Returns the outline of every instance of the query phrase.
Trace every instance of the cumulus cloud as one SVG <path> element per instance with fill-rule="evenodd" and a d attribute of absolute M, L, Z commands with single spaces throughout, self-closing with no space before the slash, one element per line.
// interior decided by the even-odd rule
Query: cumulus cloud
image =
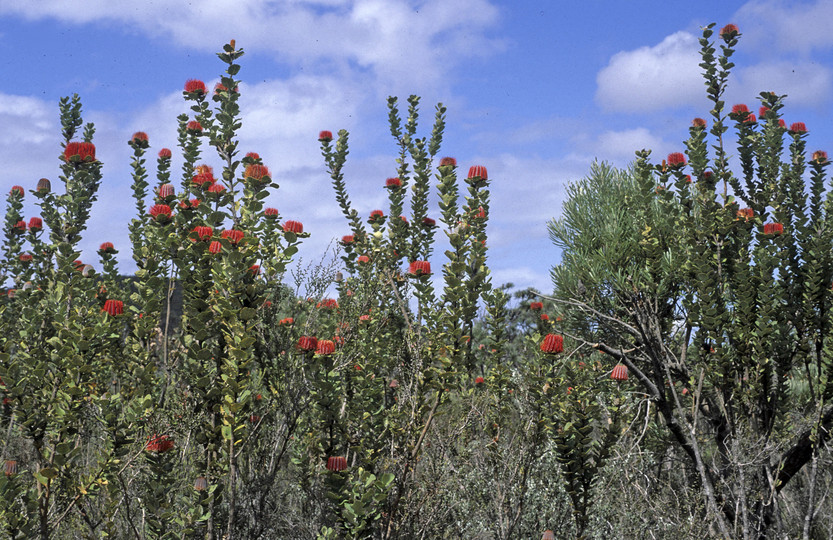
<path fill-rule="evenodd" d="M 680 31 L 667 37 L 660 43 L 651 47 L 644 47 L 631 51 L 623 51 L 614 55 L 607 66 L 597 74 L 596 101 L 604 110 L 630 112 L 649 112 L 682 105 L 699 104 L 703 101 L 702 79 L 698 65 L 700 61 L 698 39 L 689 32 Z"/>
<path fill-rule="evenodd" d="M 825 50 L 833 47 L 833 34 L 830 30 L 830 22 L 833 18 L 833 3 L 828 0 L 818 0 L 814 2 L 800 2 L 781 0 L 752 0 L 741 7 L 736 14 L 736 20 L 743 35 L 743 41 L 771 53 L 773 45 L 780 51 L 789 51 L 806 54 L 814 50 Z"/>
<path fill-rule="evenodd" d="M 833 89 L 833 72 L 825 66 L 806 61 L 774 61 L 760 63 L 752 66 L 738 69 L 727 91 L 727 99 L 733 102 L 746 101 L 750 103 L 758 103 L 753 100 L 763 91 L 771 91 L 781 95 L 787 94 L 786 105 L 816 106 L 826 104 Z"/>

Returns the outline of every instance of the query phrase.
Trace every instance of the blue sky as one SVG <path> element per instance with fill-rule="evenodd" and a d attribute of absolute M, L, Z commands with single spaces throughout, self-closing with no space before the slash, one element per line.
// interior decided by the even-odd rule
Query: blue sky
<path fill-rule="evenodd" d="M 108 240 L 121 247 L 122 271 L 131 271 L 127 227 L 131 211 L 128 137 L 137 130 L 149 133 L 152 149 L 175 148 L 175 117 L 188 109 L 180 97 L 184 81 L 196 77 L 213 86 L 223 66 L 213 54 L 232 37 L 246 51 L 240 72 L 243 119 L 241 149 L 260 153 L 281 188 L 268 199 L 285 218 L 301 220 L 312 235 L 301 252 L 306 263 L 320 259 L 330 241 L 348 232 L 331 190 L 316 140 L 320 129 L 351 131 L 347 183 L 359 211 L 385 207 L 384 179 L 395 174 L 394 147 L 387 128 L 386 96 L 420 94 L 426 133 L 437 101 L 448 106 L 448 125 L 442 154 L 456 157 L 464 171 L 473 163 L 487 166 L 492 182 L 489 254 L 494 282 L 550 291 L 549 269 L 560 257 L 548 239 L 545 222 L 559 215 L 566 184 L 586 174 L 594 158 L 626 167 L 637 149 L 652 148 L 657 159 L 681 149 L 691 118 L 707 115 L 708 108 L 697 66 L 700 27 L 711 22 L 738 24 L 742 33 L 726 103 L 746 103 L 756 111 L 758 93 L 765 89 L 788 95 L 785 120 L 805 122 L 810 130 L 809 147 L 833 151 L 833 126 L 830 103 L 833 92 L 833 0 L 804 1 L 596 2 L 478 0 L 230 0 L 114 2 L 110 0 L 6 0 L 0 4 L 0 126 L 0 187 L 6 191 L 17 183 L 31 190 L 40 176 L 56 179 L 60 149 L 57 103 L 61 95 L 81 94 L 86 120 L 96 123 L 97 156 L 104 164 L 104 183 L 83 245 L 85 261 L 95 261 L 97 245 Z M 27 218 L 38 213 L 27 196 Z"/>

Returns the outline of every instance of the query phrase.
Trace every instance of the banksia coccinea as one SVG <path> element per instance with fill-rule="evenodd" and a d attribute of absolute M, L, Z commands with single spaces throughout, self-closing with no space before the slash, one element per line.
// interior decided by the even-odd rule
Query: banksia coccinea
<path fill-rule="evenodd" d="M 617 364 L 612 371 L 611 375 L 611 379 L 615 380 L 619 382 L 623 381 L 628 380 L 628 369 L 626 365 L 622 364 Z"/>
<path fill-rule="evenodd" d="M 23 198 L 24 196 L 24 189 L 22 186 L 16 185 L 11 188 L 10 192 L 10 196 Z"/>
<path fill-rule="evenodd" d="M 475 187 L 485 185 L 488 180 L 488 173 L 486 167 L 479 165 L 474 166 L 470 167 L 466 181 L 468 183 Z"/>
<path fill-rule="evenodd" d="M 339 306 L 337 300 L 331 298 L 327 298 L 317 303 L 316 307 L 318 308 L 333 309 L 337 309 Z"/>
<path fill-rule="evenodd" d="M 213 195 L 218 197 L 224 193 L 226 189 L 224 185 L 215 183 L 209 186 L 207 192 Z"/>
<path fill-rule="evenodd" d="M 475 380 L 475 384 L 483 384 L 485 381 L 483 377 L 482 376 L 478 376 Z"/>
<path fill-rule="evenodd" d="M 704 129 L 708 126 L 707 125 L 706 121 L 702 118 L 697 117 L 699 118 L 694 118 L 692 122 L 692 127 L 696 128 L 697 129 Z"/>
<path fill-rule="evenodd" d="M 197 121 L 189 121 L 186 125 L 186 130 L 193 134 L 201 134 L 203 129 L 202 125 Z"/>
<path fill-rule="evenodd" d="M 133 134 L 129 142 L 130 145 L 135 147 L 146 148 L 149 146 L 149 142 L 148 135 L 144 132 L 139 131 Z"/>
<path fill-rule="evenodd" d="M 198 236 L 199 240 L 203 240 L 207 241 L 211 239 L 213 235 L 213 228 L 206 226 L 197 226 L 191 231 Z"/>
<path fill-rule="evenodd" d="M 369 220 L 367 220 L 371 223 L 375 221 L 384 219 L 385 216 L 383 211 L 381 210 L 373 210 L 370 214 Z"/>
<path fill-rule="evenodd" d="M 388 188 L 399 188 L 402 186 L 402 182 L 400 178 L 396 177 L 392 177 L 394 178 L 390 178 L 386 179 L 385 187 Z"/>
<path fill-rule="evenodd" d="M 4 472 L 5 476 L 9 477 L 13 476 L 17 474 L 19 469 L 18 462 L 15 460 L 6 460 L 4 466 Z"/>
<path fill-rule="evenodd" d="M 686 159 L 684 154 L 679 152 L 675 152 L 667 155 L 667 163 L 670 168 L 680 168 L 686 165 Z"/>
<path fill-rule="evenodd" d="M 13 232 L 19 234 L 24 234 L 27 228 L 27 224 L 25 221 L 21 220 L 20 219 L 13 227 Z"/>
<path fill-rule="evenodd" d="M 742 219 L 748 221 L 754 218 L 754 210 L 751 208 L 742 208 L 737 211 L 737 218 L 738 220 Z"/>
<path fill-rule="evenodd" d="M 358 257 L 357 262 L 363 264 L 368 263 L 370 262 L 370 258 L 366 255 L 362 255 Z"/>
<path fill-rule="evenodd" d="M 436 221 L 433 219 L 428 217 L 424 217 L 421 222 L 424 228 L 432 228 L 436 227 Z"/>
<path fill-rule="evenodd" d="M 547 354 L 555 354 L 563 352 L 563 337 L 559 335 L 553 334 L 547 334 L 544 339 L 540 346 L 541 351 Z"/>
<path fill-rule="evenodd" d="M 93 162 L 96 160 L 95 155 L 95 146 L 93 143 L 85 142 L 70 142 L 65 146 L 64 157 L 65 161 L 74 163 L 87 162 Z"/>
<path fill-rule="evenodd" d="M 159 151 L 158 156 L 159 158 L 164 160 L 169 159 L 171 159 L 172 155 L 172 153 L 170 149 L 166 148 L 163 148 Z"/>
<path fill-rule="evenodd" d="M 317 338 L 312 336 L 303 336 L 298 340 L 297 347 L 299 350 L 308 352 L 316 350 L 318 342 Z"/>
<path fill-rule="evenodd" d="M 340 456 L 334 456 L 328 458 L 326 467 L 328 471 L 335 472 L 339 472 L 345 470 L 347 467 L 347 462 L 345 458 Z"/>
<path fill-rule="evenodd" d="M 236 229 L 227 229 L 221 232 L 221 238 L 226 239 L 232 244 L 238 244 L 244 237 L 244 232 Z"/>
<path fill-rule="evenodd" d="M 808 131 L 804 122 L 795 122 L 790 125 L 789 130 L 790 134 L 797 134 L 799 135 L 804 134 Z"/>
<path fill-rule="evenodd" d="M 325 130 L 321 131 L 320 131 L 318 136 L 318 140 L 322 142 L 329 142 L 333 139 L 333 135 L 331 131 Z"/>
<path fill-rule="evenodd" d="M 145 447 L 146 451 L 157 453 L 164 453 L 174 448 L 175 442 L 166 435 L 155 435 L 149 439 Z"/>
<path fill-rule="evenodd" d="M 287 220 L 283 225 L 284 232 L 290 232 L 296 234 L 303 234 L 303 224 L 300 222 L 291 220 Z"/>
<path fill-rule="evenodd" d="M 738 27 L 734 24 L 728 24 L 722 28 L 719 33 L 719 37 L 725 41 L 730 41 L 738 35 L 739 31 Z"/>
<path fill-rule="evenodd" d="M 19 260 L 24 263 L 29 263 L 33 260 L 33 256 L 31 254 L 27 253 L 23 253 L 19 255 Z"/>
<path fill-rule="evenodd" d="M 210 243 L 208 251 L 212 254 L 219 254 L 222 250 L 222 245 L 220 241 L 215 240 Z"/>
<path fill-rule="evenodd" d="M 408 275 L 415 277 L 431 275 L 431 269 L 430 262 L 426 261 L 412 261 L 409 266 Z"/>
<path fill-rule="evenodd" d="M 820 150 L 816 150 L 818 151 L 813 152 L 811 161 L 820 164 L 826 164 L 828 161 L 828 155 L 826 151 Z"/>
<path fill-rule="evenodd" d="M 334 341 L 330 340 L 318 340 L 316 347 L 315 354 L 320 355 L 329 355 L 335 353 L 335 345 Z"/>
<path fill-rule="evenodd" d="M 169 205 L 163 204 L 158 204 L 152 206 L 149 211 L 150 216 L 157 222 L 165 222 L 170 221 L 172 215 L 172 211 Z"/>
<path fill-rule="evenodd" d="M 543 534 L 541 540 L 555 540 L 554 532 L 551 530 L 546 530 Z"/>
<path fill-rule="evenodd" d="M 197 491 L 203 491 L 207 489 L 208 485 L 207 479 L 203 476 L 202 476 L 195 478 L 194 485 L 194 489 Z"/>
<path fill-rule="evenodd" d="M 49 179 L 45 178 L 38 179 L 36 190 L 39 193 L 49 193 L 51 190 L 51 183 Z"/>
<path fill-rule="evenodd" d="M 274 219 L 278 217 L 279 213 L 278 209 L 270 207 L 269 207 L 264 210 L 264 215 L 265 217 L 270 219 Z"/>
<path fill-rule="evenodd" d="M 265 184 L 271 181 L 271 176 L 267 167 L 259 164 L 251 164 L 245 168 L 244 176 L 247 181 L 253 181 L 259 184 Z"/>
<path fill-rule="evenodd" d="M 159 198 L 166 201 L 175 197 L 175 191 L 173 185 L 167 183 L 159 186 L 157 190 L 157 194 Z"/>
<path fill-rule="evenodd" d="M 543 308 L 543 303 L 541 302 L 530 302 L 529 306 L 530 310 L 535 311 L 541 311 Z"/>
<path fill-rule="evenodd" d="M 457 162 L 455 158 L 451 157 L 444 157 L 442 158 L 441 158 L 439 166 L 442 167 L 448 166 L 452 167 L 456 167 L 457 166 Z"/>
<path fill-rule="evenodd" d="M 105 303 L 102 310 L 112 316 L 123 315 L 123 302 L 119 300 L 109 299 Z"/>
<path fill-rule="evenodd" d="M 31 217 L 28 223 L 28 229 L 32 232 L 39 232 L 43 227 L 43 223 L 41 217 Z"/>
<path fill-rule="evenodd" d="M 783 224 L 779 223 L 768 223 L 764 225 L 763 233 L 766 235 L 781 235 L 784 231 Z"/>
<path fill-rule="evenodd" d="M 205 84 L 203 81 L 195 79 L 191 79 L 186 81 L 184 89 L 184 93 L 188 95 L 188 97 L 200 97 L 206 94 L 207 92 Z"/>
<path fill-rule="evenodd" d="M 346 235 L 342 237 L 341 241 L 342 245 L 346 246 L 351 245 L 354 243 L 354 236 L 352 235 Z"/>
<path fill-rule="evenodd" d="M 98 252 L 101 254 L 113 254 L 118 253 L 114 246 L 113 242 L 105 242 L 100 245 Z"/>

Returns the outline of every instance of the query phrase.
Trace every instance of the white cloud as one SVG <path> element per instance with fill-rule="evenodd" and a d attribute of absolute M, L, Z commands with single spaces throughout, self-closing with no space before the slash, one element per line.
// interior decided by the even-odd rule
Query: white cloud
<path fill-rule="evenodd" d="M 743 5 L 736 14 L 736 21 L 742 34 L 741 43 L 749 43 L 770 54 L 773 44 L 779 51 L 790 51 L 805 54 L 818 49 L 824 50 L 833 47 L 833 34 L 830 30 L 830 22 L 833 18 L 833 3 L 829 0 L 819 0 L 815 2 L 800 2 L 781 0 L 753 0 Z"/>
<path fill-rule="evenodd" d="M 700 61 L 698 41 L 693 34 L 681 31 L 668 36 L 659 44 L 652 47 L 644 47 L 631 51 L 623 51 L 614 55 L 607 66 L 597 74 L 596 102 L 605 110 L 631 112 L 650 112 L 672 107 L 701 103 L 704 98 L 702 77 L 698 65 Z"/>
<path fill-rule="evenodd" d="M 781 95 L 787 94 L 786 105 L 791 106 L 815 106 L 827 104 L 833 87 L 833 72 L 825 66 L 806 61 L 773 61 L 737 69 L 727 91 L 727 98 L 731 104 L 744 101 L 750 105 L 757 104 L 757 98 L 762 91 L 771 91 Z"/>

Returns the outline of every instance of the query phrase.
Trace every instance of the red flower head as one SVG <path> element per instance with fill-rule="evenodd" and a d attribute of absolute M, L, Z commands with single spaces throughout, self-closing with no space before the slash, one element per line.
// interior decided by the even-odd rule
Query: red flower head
<path fill-rule="evenodd" d="M 812 161 L 821 164 L 826 164 L 828 161 L 828 156 L 826 151 L 820 150 L 816 150 L 812 155 Z"/>
<path fill-rule="evenodd" d="M 617 364 L 614 368 L 611 374 L 611 379 L 621 382 L 622 381 L 628 380 L 628 368 L 623 364 Z"/>
<path fill-rule="evenodd" d="M 483 377 L 482 376 L 478 376 L 475 380 L 475 384 L 483 384 L 485 381 Z"/>
<path fill-rule="evenodd" d="M 33 256 L 31 254 L 27 253 L 23 253 L 19 255 L 19 260 L 24 263 L 29 263 L 33 260 Z"/>
<path fill-rule="evenodd" d="M 166 148 L 162 148 L 159 152 L 158 155 L 159 159 L 165 160 L 170 159 L 171 159 L 172 155 L 172 153 L 170 149 Z"/>
<path fill-rule="evenodd" d="M 731 114 L 737 116 L 744 116 L 750 112 L 746 104 L 737 104 L 732 107 Z"/>
<path fill-rule="evenodd" d="M 196 226 L 192 232 L 196 234 L 199 240 L 207 241 L 211 239 L 213 235 L 213 228 L 206 226 Z"/>
<path fill-rule="evenodd" d="M 163 204 L 159 204 L 151 206 L 149 213 L 152 218 L 157 222 L 164 223 L 170 221 L 172 215 L 172 211 L 169 205 Z"/>
<path fill-rule="evenodd" d="M 245 157 L 248 158 L 253 161 L 257 161 L 261 159 L 258 153 L 254 152 L 248 152 Z"/>
<path fill-rule="evenodd" d="M 400 215 L 399 217 L 401 221 L 405 223 L 407 225 L 409 223 L 407 217 L 403 215 Z"/>
<path fill-rule="evenodd" d="M 6 293 L 7 297 L 11 299 L 15 298 L 16 294 L 16 289 L 12 288 L 9 288 Z"/>
<path fill-rule="evenodd" d="M 320 355 L 329 355 L 335 353 L 335 343 L 331 340 L 319 340 L 316 345 L 315 354 Z"/>
<path fill-rule="evenodd" d="M 85 265 L 81 260 L 74 260 L 73 263 L 74 266 L 76 271 L 82 271 Z"/>
<path fill-rule="evenodd" d="M 235 245 L 239 243 L 244 237 L 244 232 L 240 230 L 234 229 L 227 229 L 221 232 L 221 238 L 226 239 L 232 244 Z"/>
<path fill-rule="evenodd" d="M 317 349 L 318 342 L 317 338 L 310 336 L 302 336 L 297 343 L 297 347 L 299 350 L 307 352 L 314 351 Z"/>
<path fill-rule="evenodd" d="M 296 234 L 303 234 L 303 225 L 301 222 L 289 220 L 283 224 L 283 228 L 284 232 L 288 232 Z"/>
<path fill-rule="evenodd" d="M 808 131 L 804 122 L 795 122 L 790 125 L 789 132 L 792 134 L 796 134 L 800 135 L 806 133 Z"/>
<path fill-rule="evenodd" d="M 215 183 L 209 186 L 207 192 L 219 197 L 224 193 L 226 189 L 224 185 Z"/>
<path fill-rule="evenodd" d="M 783 224 L 779 223 L 768 223 L 764 225 L 763 231 L 765 235 L 781 235 L 784 231 Z"/>
<path fill-rule="evenodd" d="M 546 530 L 543 534 L 542 539 L 540 540 L 555 540 L 554 532 L 551 530 Z"/>
<path fill-rule="evenodd" d="M 549 321 L 549 316 L 546 314 L 541 314 L 540 316 L 540 320 L 543 321 Z"/>
<path fill-rule="evenodd" d="M 737 211 L 737 220 L 743 219 L 744 221 L 748 221 L 754 218 L 754 210 L 751 208 L 742 208 Z"/>
<path fill-rule="evenodd" d="M 699 118 L 695 118 L 692 122 L 692 127 L 701 130 L 706 128 L 707 124 L 705 120 L 701 118 L 697 117 Z"/>
<path fill-rule="evenodd" d="M 457 166 L 457 162 L 455 158 L 451 157 L 445 157 L 440 160 L 440 167 L 448 166 L 452 167 L 456 167 Z"/>
<path fill-rule="evenodd" d="M 680 168 L 684 167 L 686 163 L 686 159 L 683 153 L 676 152 L 668 155 L 667 159 L 667 163 L 669 167 L 674 168 Z"/>
<path fill-rule="evenodd" d="M 428 217 L 424 217 L 421 222 L 424 228 L 432 228 L 436 227 L 436 221 L 433 219 Z"/>
<path fill-rule="evenodd" d="M 486 183 L 488 179 L 488 175 L 486 167 L 479 165 L 474 166 L 470 167 L 468 175 L 467 182 L 473 185 L 481 185 Z"/>
<path fill-rule="evenodd" d="M 279 213 L 278 209 L 270 207 L 267 207 L 264 211 L 264 216 L 271 219 L 275 219 L 278 217 Z"/>
<path fill-rule="evenodd" d="M 338 309 L 339 306 L 337 300 L 328 298 L 321 301 L 317 303 L 316 308 L 334 309 Z"/>
<path fill-rule="evenodd" d="M 18 234 L 22 234 L 26 231 L 27 227 L 27 223 L 25 221 L 21 220 L 15 224 L 12 231 Z"/>
<path fill-rule="evenodd" d="M 6 460 L 4 466 L 4 474 L 8 477 L 15 476 L 18 472 L 19 469 L 17 460 Z M 6 400 L 4 398 L 4 405 Z"/>
<path fill-rule="evenodd" d="M 294 324 L 294 320 L 291 316 L 287 318 L 282 319 L 279 321 L 279 325 L 286 326 L 290 326 Z"/>
<path fill-rule="evenodd" d="M 199 122 L 194 120 L 195 121 L 189 121 L 186 125 L 186 130 L 193 134 L 201 134 L 203 129 L 203 128 Z"/>
<path fill-rule="evenodd" d="M 39 193 L 49 193 L 51 190 L 51 183 L 49 179 L 45 178 L 40 178 L 37 184 L 36 191 Z"/>
<path fill-rule="evenodd" d="M 751 124 L 753 124 L 757 122 L 757 118 L 756 117 L 754 114 L 749 114 L 745 120 L 744 119 L 744 123 Z"/>
<path fill-rule="evenodd" d="M 41 217 L 31 217 L 28 223 L 28 229 L 32 232 L 39 232 L 43 227 L 43 223 Z"/>
<path fill-rule="evenodd" d="M 394 178 L 388 178 L 386 181 L 385 187 L 388 188 L 399 188 L 402 186 L 402 182 L 400 178 L 396 177 L 392 177 Z"/>
<path fill-rule="evenodd" d="M 362 255 L 358 257 L 357 261 L 362 264 L 371 262 L 369 257 L 365 255 Z"/>
<path fill-rule="evenodd" d="M 71 142 L 66 144 L 64 155 L 65 161 L 76 163 L 85 162 L 93 162 L 96 160 L 95 153 L 95 147 L 93 143 L 83 142 Z"/>
<path fill-rule="evenodd" d="M 208 488 L 208 484 L 207 480 L 204 476 L 200 476 L 195 479 L 194 484 L 194 489 L 197 491 L 204 491 Z"/>
<path fill-rule="evenodd" d="M 432 274 L 431 269 L 430 262 L 426 261 L 412 261 L 409 266 L 408 275 L 413 277 L 428 276 Z"/>
<path fill-rule="evenodd" d="M 341 242 L 344 246 L 350 245 L 354 243 L 354 236 L 352 235 L 346 235 L 342 237 Z"/>
<path fill-rule="evenodd" d="M 258 184 L 268 184 L 271 180 L 271 176 L 267 167 L 259 164 L 251 164 L 246 167 L 244 174 L 245 179 L 248 181 L 253 181 Z"/>
<path fill-rule="evenodd" d="M 771 109 L 765 106 L 760 106 L 758 116 L 763 119 L 766 118 L 767 114 L 769 113 Z"/>
<path fill-rule="evenodd" d="M 383 220 L 385 216 L 383 211 L 381 210 L 373 210 L 370 214 L 369 220 L 368 221 L 372 223 L 373 222 L 379 220 Z"/>
<path fill-rule="evenodd" d="M 547 334 L 544 339 L 540 346 L 541 351 L 548 354 L 555 354 L 563 352 L 563 337 L 559 335 L 551 334 Z"/>
<path fill-rule="evenodd" d="M 209 187 L 214 184 L 215 180 L 211 172 L 202 172 L 195 175 L 192 179 L 192 183 L 196 185 L 204 188 Z"/>
<path fill-rule="evenodd" d="M 249 269 L 249 270 L 252 274 L 256 276 L 259 275 L 260 271 L 260 266 L 258 265 L 252 265 Z"/>
<path fill-rule="evenodd" d="M 10 196 L 12 197 L 16 197 L 23 198 L 24 196 L 24 189 L 22 186 L 16 185 L 11 188 L 10 192 Z"/>
<path fill-rule="evenodd" d="M 543 303 L 541 302 L 530 302 L 529 307 L 532 311 L 541 311 L 543 307 Z"/>
<path fill-rule="evenodd" d="M 222 250 L 222 245 L 220 241 L 215 240 L 210 243 L 208 251 L 212 254 L 219 254 Z"/>
<path fill-rule="evenodd" d="M 113 254 L 117 253 L 117 252 L 112 242 L 105 242 L 100 245 L 99 250 L 98 250 L 100 254 Z"/>
<path fill-rule="evenodd" d="M 131 145 L 140 147 L 147 148 L 149 143 L 148 136 L 145 132 L 137 132 L 132 135 L 130 142 Z"/>
<path fill-rule="evenodd" d="M 318 136 L 318 140 L 322 142 L 329 142 L 333 139 L 333 135 L 331 131 L 323 130 L 324 131 L 320 131 Z"/>
<path fill-rule="evenodd" d="M 340 456 L 335 457 L 329 457 L 327 463 L 326 467 L 328 471 L 335 472 L 339 472 L 345 470 L 347 467 L 347 462 L 345 458 Z"/>
<path fill-rule="evenodd" d="M 157 194 L 160 199 L 166 200 L 171 199 L 175 197 L 175 192 L 174 188 L 171 184 L 167 183 L 159 186 L 157 190 Z"/>
<path fill-rule="evenodd" d="M 734 24 L 728 24 L 722 28 L 719 33 L 720 38 L 727 42 L 733 40 L 739 33 L 738 27 Z"/>
<path fill-rule="evenodd" d="M 485 209 L 481 206 L 475 215 L 475 218 L 481 219 L 485 219 L 486 217 L 486 213 Z"/>
<path fill-rule="evenodd" d="M 194 97 L 200 97 L 206 94 L 207 92 L 205 84 L 203 81 L 195 79 L 191 79 L 186 81 L 184 89 L 184 93 Z"/>
<path fill-rule="evenodd" d="M 166 435 L 161 435 L 159 436 L 155 435 L 149 438 L 145 448 L 147 452 L 164 453 L 174 448 L 175 444 L 174 440 L 173 440 Z"/>
<path fill-rule="evenodd" d="M 786 125 L 784 119 L 779 119 L 778 122 L 779 127 L 786 129 Z"/>
<path fill-rule="evenodd" d="M 123 302 L 119 300 L 109 299 L 106 300 L 102 310 L 112 316 L 123 315 Z"/>
<path fill-rule="evenodd" d="M 399 384 L 397 379 L 392 379 L 388 386 L 389 386 L 389 388 L 395 389 L 399 387 Z"/>

